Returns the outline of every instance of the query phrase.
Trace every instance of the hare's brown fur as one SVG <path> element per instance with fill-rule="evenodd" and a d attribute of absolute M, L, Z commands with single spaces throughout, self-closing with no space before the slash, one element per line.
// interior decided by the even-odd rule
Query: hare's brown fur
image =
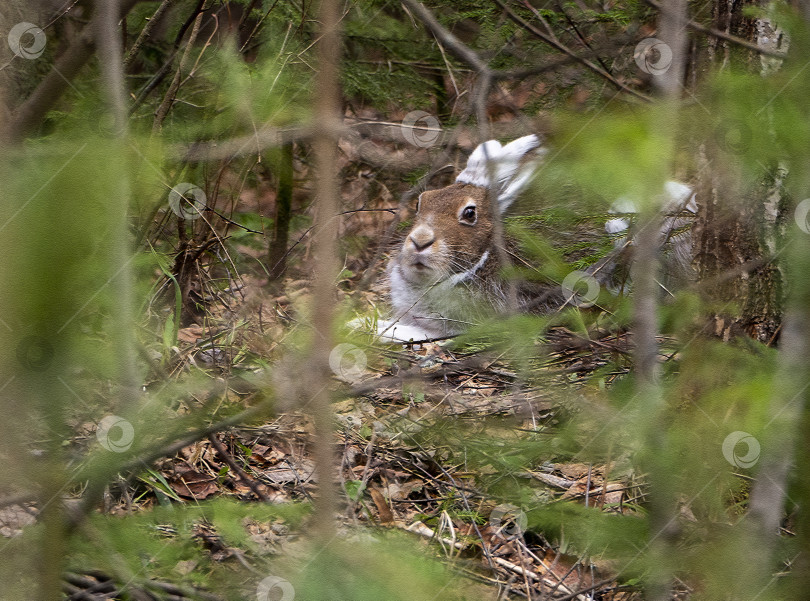
<path fill-rule="evenodd" d="M 394 308 L 405 320 L 436 336 L 454 335 L 483 314 L 504 304 L 504 293 L 498 278 L 498 253 L 493 250 L 493 231 L 492 212 L 485 187 L 457 183 L 442 189 L 424 192 L 421 196 L 415 222 L 389 268 Z M 474 218 L 470 218 L 470 209 L 474 210 Z"/>
<path fill-rule="evenodd" d="M 499 219 L 530 178 L 534 167 L 542 154 L 538 137 L 530 134 L 503 146 L 493 139 L 478 146 L 469 157 L 466 167 L 456 178 L 456 183 L 441 189 L 422 192 L 413 226 L 389 265 L 392 304 L 395 310 L 395 321 L 382 323 L 384 332 L 398 324 L 411 327 L 406 336 L 439 337 L 456 335 L 486 314 L 501 309 L 505 304 L 505 295 L 500 277 L 499 253 L 493 242 L 493 219 Z"/>

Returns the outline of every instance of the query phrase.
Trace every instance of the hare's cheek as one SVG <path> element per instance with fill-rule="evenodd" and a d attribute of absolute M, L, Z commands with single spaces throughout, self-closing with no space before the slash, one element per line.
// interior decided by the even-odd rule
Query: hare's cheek
<path fill-rule="evenodd" d="M 447 242 L 441 241 L 437 246 L 433 255 L 431 263 L 434 268 L 438 271 L 445 273 L 453 271 L 453 264 L 457 261 Z"/>

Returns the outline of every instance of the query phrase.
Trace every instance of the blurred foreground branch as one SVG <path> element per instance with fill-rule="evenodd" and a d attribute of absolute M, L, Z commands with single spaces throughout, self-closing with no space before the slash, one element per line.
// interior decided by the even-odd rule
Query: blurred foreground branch
<path fill-rule="evenodd" d="M 336 463 L 330 388 L 331 384 L 330 357 L 333 348 L 332 325 L 335 304 L 334 295 L 339 266 L 337 262 L 337 245 L 339 197 L 337 154 L 337 134 L 341 120 L 341 103 L 339 77 L 339 60 L 341 49 L 339 29 L 340 11 L 338 0 L 322 0 L 319 7 L 320 39 L 317 47 L 318 69 L 316 80 L 315 118 L 318 127 L 314 142 L 316 161 L 316 195 L 317 209 L 314 239 L 315 273 L 312 321 L 314 337 L 311 353 L 313 395 L 308 408 L 313 415 L 315 425 L 313 449 L 319 492 L 315 500 L 315 528 L 322 544 L 331 539 L 335 529 L 334 520 L 337 502 L 334 480 Z"/>
<path fill-rule="evenodd" d="M 666 71 L 655 78 L 654 82 L 660 98 L 658 106 L 650 114 L 650 132 L 666 145 L 655 174 L 649 181 L 648 200 L 642 209 L 632 269 L 633 291 L 633 335 L 635 350 L 636 397 L 642 405 L 640 414 L 645 432 L 644 464 L 648 471 L 651 491 L 649 516 L 650 532 L 649 546 L 650 570 L 646 584 L 649 601 L 669 601 L 672 597 L 672 585 L 675 566 L 671 559 L 676 553 L 676 497 L 667 463 L 668 453 L 667 438 L 666 405 L 660 383 L 659 345 L 657 341 L 658 319 L 657 283 L 660 267 L 662 213 L 657 194 L 672 169 L 682 84 L 681 80 L 685 64 L 687 41 L 682 23 L 687 11 L 686 0 L 673 0 L 670 11 L 662 15 L 659 24 L 659 36 L 673 53 L 672 63 Z"/>

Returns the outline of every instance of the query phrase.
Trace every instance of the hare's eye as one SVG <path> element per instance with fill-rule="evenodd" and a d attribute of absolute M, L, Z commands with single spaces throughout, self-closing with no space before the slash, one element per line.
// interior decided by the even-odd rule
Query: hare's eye
<path fill-rule="evenodd" d="M 460 220 L 468 223 L 469 224 L 474 224 L 476 221 L 476 207 L 473 205 L 464 208 L 461 214 Z"/>

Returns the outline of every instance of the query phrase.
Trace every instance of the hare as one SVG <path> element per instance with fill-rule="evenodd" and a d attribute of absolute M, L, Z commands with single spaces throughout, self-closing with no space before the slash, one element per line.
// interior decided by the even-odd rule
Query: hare
<path fill-rule="evenodd" d="M 466 166 L 452 185 L 438 190 L 426 191 L 419 196 L 415 220 L 401 247 L 391 260 L 388 267 L 391 300 L 395 313 L 394 321 L 378 322 L 378 332 L 399 340 L 423 340 L 453 336 L 461 332 L 480 315 L 503 309 L 507 305 L 506 291 L 498 273 L 501 267 L 493 238 L 493 218 L 499 219 L 529 181 L 535 168 L 545 153 L 537 136 L 528 135 L 503 146 L 494 139 L 479 145 L 470 156 Z"/>
<path fill-rule="evenodd" d="M 414 223 L 398 251 L 392 256 L 387 269 L 394 319 L 377 322 L 377 335 L 396 341 L 421 341 L 455 336 L 484 316 L 503 311 L 508 305 L 506 285 L 500 277 L 501 265 L 493 234 L 493 219 L 500 219 L 527 184 L 546 153 L 537 136 L 528 135 L 505 145 L 493 140 L 481 144 L 471 154 L 465 168 L 451 185 L 441 189 L 423 192 L 419 197 Z M 661 233 L 665 277 L 664 282 L 688 280 L 691 269 L 691 218 L 698 210 L 692 190 L 684 184 L 668 181 L 659 199 L 664 216 Z M 584 274 L 597 288 L 601 286 L 615 293 L 625 290 L 629 251 L 634 245 L 630 223 L 637 211 L 635 202 L 629 198 L 619 198 L 608 212 L 621 215 L 609 219 L 604 225 L 605 232 L 614 239 L 615 251 L 593 265 Z M 549 309 L 572 301 L 572 293 L 563 283 L 552 290 L 541 288 L 521 289 L 520 309 Z"/>

